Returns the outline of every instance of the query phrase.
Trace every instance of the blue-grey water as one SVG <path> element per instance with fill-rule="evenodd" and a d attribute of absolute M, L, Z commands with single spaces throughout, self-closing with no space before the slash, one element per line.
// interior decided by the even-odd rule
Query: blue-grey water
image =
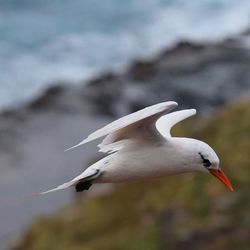
<path fill-rule="evenodd" d="M 219 39 L 241 31 L 248 26 L 250 17 L 250 0 L 237 1 L 233 0 L 194 0 L 190 1 L 182 0 L 107 0 L 103 1 L 97 0 L 52 0 L 0 0 L 0 107 L 16 103 L 31 97 L 41 89 L 56 81 L 69 81 L 73 84 L 89 77 L 95 73 L 110 68 L 120 68 L 139 56 L 151 56 L 162 48 L 173 44 L 180 39 L 186 38 L 200 40 L 210 40 Z"/>

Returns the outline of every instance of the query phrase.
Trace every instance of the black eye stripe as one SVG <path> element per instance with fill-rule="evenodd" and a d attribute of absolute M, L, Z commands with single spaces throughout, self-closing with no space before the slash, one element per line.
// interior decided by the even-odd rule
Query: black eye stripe
<path fill-rule="evenodd" d="M 204 167 L 208 168 L 209 167 L 212 165 L 210 161 L 207 159 L 199 152 L 199 154 L 203 162 Z"/>

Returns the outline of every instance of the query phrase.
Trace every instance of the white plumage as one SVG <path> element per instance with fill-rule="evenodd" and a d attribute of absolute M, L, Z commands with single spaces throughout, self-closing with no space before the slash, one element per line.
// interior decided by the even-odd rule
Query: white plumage
<path fill-rule="evenodd" d="M 77 191 L 81 191 L 89 188 L 92 183 L 103 182 L 122 182 L 140 179 L 148 179 L 173 174 L 196 171 L 210 172 L 218 178 L 232 190 L 232 186 L 219 167 L 219 160 L 212 148 L 205 143 L 194 139 L 171 137 L 170 130 L 177 123 L 197 113 L 195 109 L 184 110 L 168 113 L 178 106 L 176 102 L 169 101 L 150 106 L 121 118 L 94 132 L 81 142 L 68 150 L 78 147 L 84 144 L 102 137 L 106 136 L 99 146 L 100 152 L 109 153 L 106 157 L 90 166 L 81 174 L 72 180 L 51 190 L 41 193 L 43 194 L 67 188 L 71 186 L 75 186 Z"/>

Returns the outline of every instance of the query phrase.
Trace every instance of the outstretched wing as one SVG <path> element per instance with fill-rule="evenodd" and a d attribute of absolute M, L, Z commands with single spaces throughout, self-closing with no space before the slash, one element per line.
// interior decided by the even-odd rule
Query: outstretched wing
<path fill-rule="evenodd" d="M 173 112 L 167 115 L 164 111 L 143 119 L 126 127 L 120 129 L 108 135 L 99 146 L 101 152 L 107 153 L 111 153 L 115 151 L 118 151 L 123 148 L 130 145 L 129 144 L 133 141 L 148 143 L 163 141 L 168 140 L 171 136 L 170 132 L 172 127 L 179 122 L 191 116 L 196 114 L 196 109 L 187 109 L 189 110 L 184 110 Z"/>
<path fill-rule="evenodd" d="M 106 136 L 105 138 L 99 146 L 101 152 L 108 153 L 120 150 L 122 148 L 132 141 L 148 143 L 162 140 L 164 136 L 166 140 L 169 137 L 171 137 L 170 132 L 171 128 L 176 124 L 181 121 L 195 114 L 196 114 L 196 109 L 191 109 L 178 111 L 168 114 L 171 110 L 177 106 L 177 102 L 163 102 L 143 109 L 128 115 L 117 120 L 96 131 L 88 136 L 88 137 L 78 144 L 67 150 L 69 150 L 104 136 Z"/>
<path fill-rule="evenodd" d="M 196 114 L 196 110 L 194 109 L 188 109 L 186 110 L 182 110 L 174 112 L 171 113 L 164 116 L 160 117 L 156 123 L 156 127 L 160 134 L 166 138 L 171 137 L 171 136 L 170 132 L 172 127 L 176 124 L 185 119 Z"/>
<path fill-rule="evenodd" d="M 101 137 L 108 136 L 104 140 L 100 146 L 101 147 L 105 145 L 119 141 L 128 139 L 132 137 L 135 139 L 143 138 L 144 140 L 149 139 L 149 140 L 162 135 L 155 129 L 155 123 L 161 116 L 166 114 L 170 112 L 174 108 L 177 106 L 177 102 L 168 101 L 170 102 L 165 102 L 153 105 L 123 117 L 111 123 L 89 135 L 88 137 L 78 144 L 68 149 L 69 150 L 77 147 Z"/>

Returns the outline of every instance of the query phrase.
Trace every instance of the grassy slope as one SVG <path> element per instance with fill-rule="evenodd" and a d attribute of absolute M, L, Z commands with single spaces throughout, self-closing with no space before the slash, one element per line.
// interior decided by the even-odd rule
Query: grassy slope
<path fill-rule="evenodd" d="M 249 196 L 250 180 L 250 104 L 246 103 L 230 107 L 220 113 L 212 119 L 194 136 L 203 139 L 213 146 L 219 154 L 226 173 L 231 178 L 236 190 L 234 193 L 230 193 L 214 178 L 201 173 L 165 178 L 149 182 L 117 185 L 117 189 L 112 195 L 88 199 L 79 199 L 71 206 L 51 217 L 40 219 L 33 224 L 26 234 L 16 250 L 50 250 L 77 250 L 81 249 L 96 250 L 126 250 L 190 249 L 249 249 L 250 241 L 250 200 Z M 176 133 L 181 134 L 185 128 L 177 126 Z M 186 123 L 185 129 L 189 127 L 190 123 Z"/>

